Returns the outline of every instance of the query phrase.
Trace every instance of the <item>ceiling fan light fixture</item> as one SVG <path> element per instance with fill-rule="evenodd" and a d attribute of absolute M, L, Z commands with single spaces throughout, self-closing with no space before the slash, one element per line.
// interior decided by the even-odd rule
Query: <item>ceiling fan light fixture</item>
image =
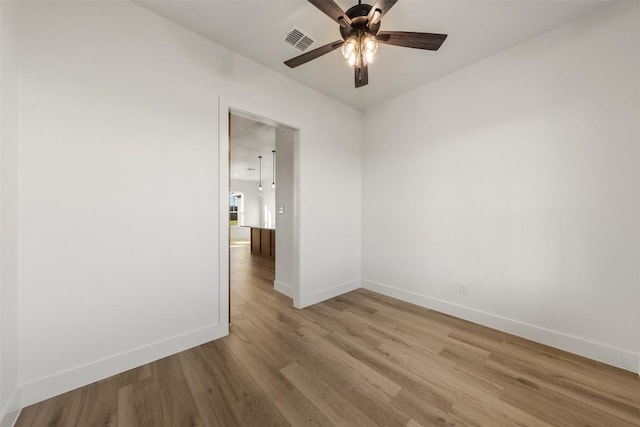
<path fill-rule="evenodd" d="M 378 43 L 373 36 L 368 34 L 363 36 L 361 42 L 361 49 L 363 53 L 364 58 L 366 65 L 372 62 L 378 49 Z"/>
<path fill-rule="evenodd" d="M 358 53 L 358 39 L 354 36 L 350 36 L 344 43 L 342 47 L 342 53 L 344 57 L 347 61 L 350 66 L 352 66 L 356 64 Z"/>
<path fill-rule="evenodd" d="M 359 36 L 353 35 L 348 38 L 344 43 L 342 47 L 342 53 L 346 60 L 349 66 L 360 66 L 368 64 L 372 62 L 378 49 L 378 43 L 374 37 L 370 34 L 366 33 Z"/>

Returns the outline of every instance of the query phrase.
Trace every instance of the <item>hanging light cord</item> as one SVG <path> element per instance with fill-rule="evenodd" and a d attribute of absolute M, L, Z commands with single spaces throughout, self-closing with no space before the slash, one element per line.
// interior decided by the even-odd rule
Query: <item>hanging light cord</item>
<path fill-rule="evenodd" d="M 273 168 L 272 175 L 272 188 L 275 188 L 275 165 L 276 167 L 275 160 L 275 155 L 276 151 L 274 150 L 272 150 L 272 164 Z"/>
<path fill-rule="evenodd" d="M 259 190 L 262 190 L 262 180 L 261 176 L 262 166 L 262 155 L 258 156 L 259 160 Z"/>

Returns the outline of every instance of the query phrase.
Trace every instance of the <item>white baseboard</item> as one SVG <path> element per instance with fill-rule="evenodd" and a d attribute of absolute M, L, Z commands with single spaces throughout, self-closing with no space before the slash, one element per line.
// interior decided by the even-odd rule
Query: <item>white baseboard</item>
<path fill-rule="evenodd" d="M 0 427 L 13 427 L 19 415 L 22 406 L 20 396 L 20 388 L 18 387 L 13 393 L 9 399 L 7 403 L 0 413 Z"/>
<path fill-rule="evenodd" d="M 283 294 L 293 299 L 294 297 L 294 290 L 293 286 L 286 284 L 276 280 L 274 280 L 274 289 L 278 292 Z"/>
<path fill-rule="evenodd" d="M 639 354 L 604 344 L 508 318 L 444 300 L 394 287 L 374 281 L 363 279 L 362 287 L 369 290 L 450 315 L 524 338 L 576 354 L 627 370 L 640 373 L 639 360 Z"/>
<path fill-rule="evenodd" d="M 212 325 L 192 331 L 118 354 L 68 370 L 61 372 L 21 385 L 21 406 L 25 407 L 57 395 L 131 369 L 228 335 L 228 323 Z"/>
<path fill-rule="evenodd" d="M 352 281 L 336 285 L 301 296 L 300 305 L 298 308 L 303 308 L 329 299 L 357 289 L 361 287 L 361 281 L 359 280 Z"/>

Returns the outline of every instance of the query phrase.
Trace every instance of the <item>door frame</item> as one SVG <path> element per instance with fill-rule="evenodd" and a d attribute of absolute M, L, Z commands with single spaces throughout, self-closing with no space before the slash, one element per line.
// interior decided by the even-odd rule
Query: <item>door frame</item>
<path fill-rule="evenodd" d="M 290 284 L 294 287 L 293 298 L 293 306 L 299 307 L 301 291 L 300 286 L 300 165 L 300 136 L 302 131 L 300 127 L 272 117 L 270 111 L 261 111 L 251 106 L 243 106 L 241 102 L 230 100 L 221 94 L 218 98 L 219 115 L 218 120 L 218 171 L 219 185 L 218 189 L 219 213 L 219 256 L 218 260 L 219 282 L 219 294 L 220 310 L 219 319 L 221 323 L 229 323 L 230 317 L 230 300 L 229 289 L 230 285 L 229 268 L 230 264 L 229 249 L 230 242 L 229 229 L 229 216 L 228 212 L 230 184 L 229 167 L 230 157 L 229 122 L 229 114 L 237 115 L 277 127 L 282 126 L 296 131 L 296 137 L 294 143 L 293 187 L 294 191 L 294 204 L 292 211 L 294 226 L 293 251 L 295 259 L 293 261 L 295 271 L 294 275 L 296 283 Z"/>

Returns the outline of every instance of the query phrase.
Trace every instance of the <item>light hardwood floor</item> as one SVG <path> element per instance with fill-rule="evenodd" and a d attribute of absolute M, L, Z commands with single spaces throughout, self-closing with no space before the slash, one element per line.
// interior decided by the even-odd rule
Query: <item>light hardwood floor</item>
<path fill-rule="evenodd" d="M 361 289 L 303 310 L 293 309 L 291 300 L 273 291 L 273 262 L 249 255 L 248 246 L 232 247 L 232 324 L 229 336 L 115 376 L 23 409 L 16 426 L 178 426 L 434 426 L 640 426 L 640 380 L 638 375 Z"/>

